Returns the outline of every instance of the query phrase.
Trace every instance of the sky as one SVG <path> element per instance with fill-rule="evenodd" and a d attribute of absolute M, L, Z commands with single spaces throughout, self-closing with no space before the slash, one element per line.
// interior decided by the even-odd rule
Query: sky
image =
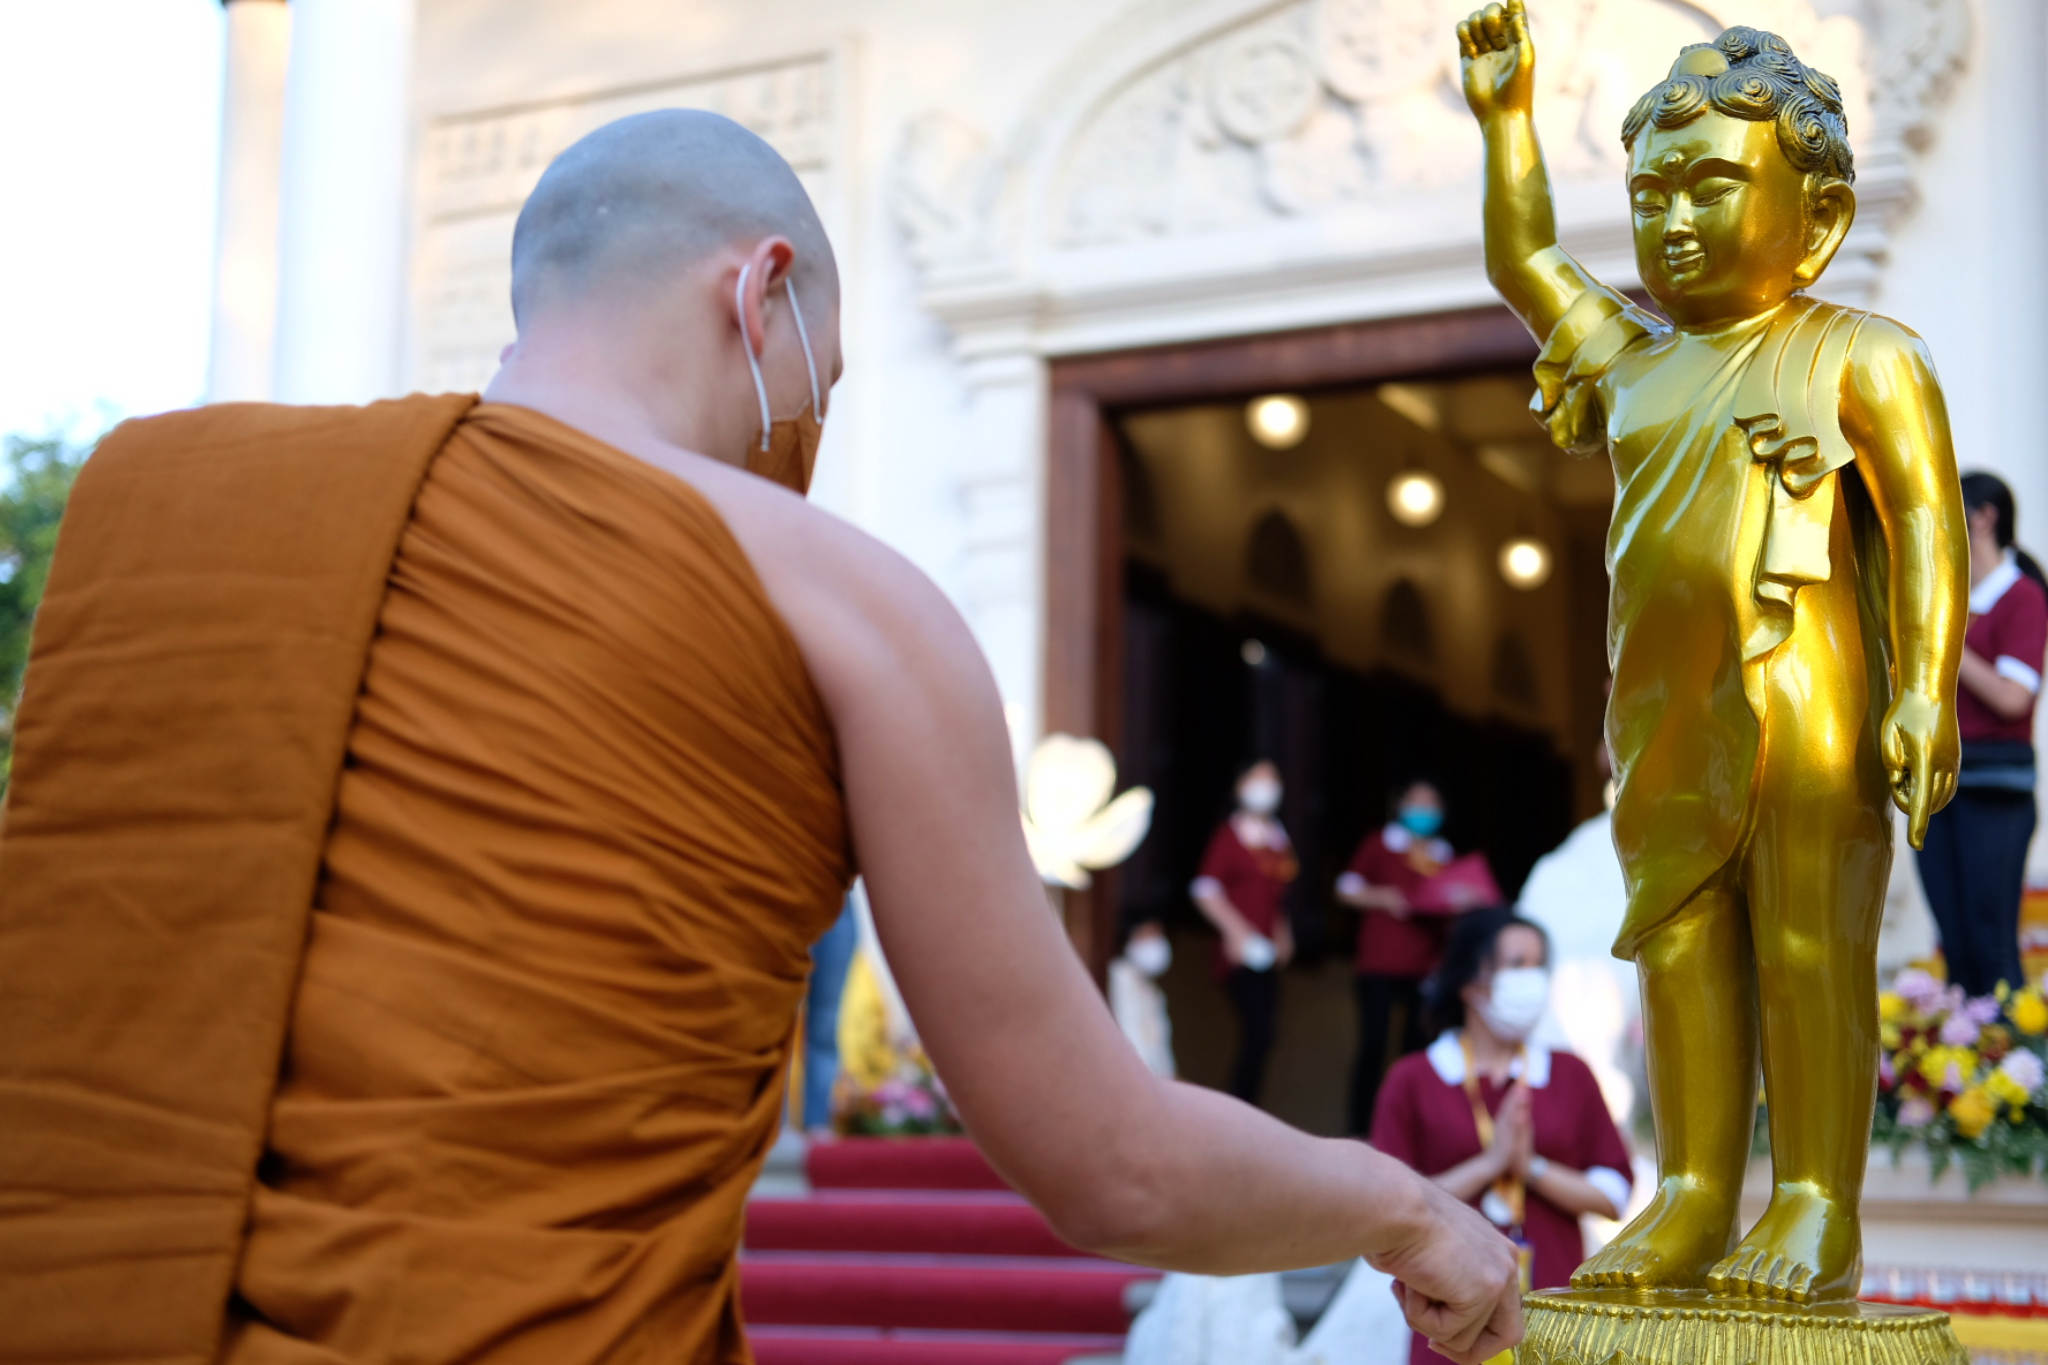
<path fill-rule="evenodd" d="M 118 417 L 189 405 L 200 399 L 205 380 L 218 152 L 223 20 L 217 0 L 0 0 L 0 433 L 40 434 L 60 428 L 89 436 Z"/>

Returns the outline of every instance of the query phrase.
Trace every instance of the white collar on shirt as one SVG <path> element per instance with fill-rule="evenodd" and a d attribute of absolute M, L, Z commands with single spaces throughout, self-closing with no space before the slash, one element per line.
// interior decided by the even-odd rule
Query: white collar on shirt
<path fill-rule="evenodd" d="M 1406 853 L 1414 843 L 1416 836 L 1396 820 L 1384 826 L 1381 835 L 1382 841 L 1389 851 L 1398 855 Z M 1440 838 L 1432 838 L 1427 845 L 1427 850 L 1432 858 L 1439 863 L 1449 863 L 1453 856 L 1453 851 L 1448 842 Z"/>
<path fill-rule="evenodd" d="M 1444 1032 L 1427 1050 L 1426 1055 L 1433 1070 L 1446 1085 L 1461 1086 L 1465 1081 L 1466 1069 L 1463 1047 L 1456 1029 Z M 1547 1047 L 1533 1041 L 1525 1045 L 1524 1053 L 1511 1063 L 1509 1074 L 1511 1078 L 1522 1079 L 1532 1090 L 1547 1087 L 1550 1079 L 1552 1053 Z"/>
<path fill-rule="evenodd" d="M 2015 557 L 2011 549 L 2002 552 L 2000 563 L 1969 591 L 1968 610 L 1972 615 L 1981 616 L 1989 613 L 2022 576 Z"/>
<path fill-rule="evenodd" d="M 1233 830 L 1241 843 L 1248 849 L 1286 850 L 1291 846 L 1284 828 L 1277 819 L 1252 815 L 1248 812 L 1239 811 L 1233 815 L 1231 821 Z"/>

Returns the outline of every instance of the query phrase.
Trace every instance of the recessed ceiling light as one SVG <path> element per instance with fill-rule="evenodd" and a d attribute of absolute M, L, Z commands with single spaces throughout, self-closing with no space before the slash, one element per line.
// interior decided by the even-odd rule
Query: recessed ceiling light
<path fill-rule="evenodd" d="M 1290 449 L 1300 444 L 1307 434 L 1309 427 L 1308 405 L 1296 395 L 1275 394 L 1254 399 L 1246 407 L 1246 420 L 1249 431 L 1259 443 L 1271 449 Z"/>
<path fill-rule="evenodd" d="M 1409 527 L 1422 527 L 1433 523 L 1442 513 L 1445 503 L 1445 490 L 1440 480 L 1430 473 L 1418 470 L 1410 470 L 1397 476 L 1389 482 L 1386 495 L 1389 509 L 1396 520 Z"/>
<path fill-rule="evenodd" d="M 1524 590 L 1533 589 L 1545 583 L 1552 572 L 1552 556 L 1548 547 L 1539 539 L 1529 536 L 1518 536 L 1502 545 L 1498 563 L 1503 577 L 1510 585 Z"/>

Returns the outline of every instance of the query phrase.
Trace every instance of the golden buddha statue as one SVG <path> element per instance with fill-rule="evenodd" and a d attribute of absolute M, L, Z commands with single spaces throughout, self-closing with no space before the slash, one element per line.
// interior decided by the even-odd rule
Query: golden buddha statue
<path fill-rule="evenodd" d="M 1808 297 L 1854 219 L 1853 165 L 1838 87 L 1772 34 L 1739 27 L 1681 53 L 1665 80 L 1636 103 L 1622 127 L 1638 272 L 1661 317 L 1597 281 L 1558 245 L 1550 189 L 1532 118 L 1534 54 L 1522 1 L 1491 5 L 1458 27 L 1464 91 L 1485 138 L 1485 257 L 1490 280 L 1539 341 L 1536 407 L 1560 447 L 1611 457 L 1617 487 L 1609 539 L 1611 696 L 1606 728 L 1619 782 L 1612 823 L 1630 898 L 1617 953 L 1639 965 L 1661 1180 L 1650 1207 L 1574 1279 L 1613 1306 L 1642 1291 L 1692 1291 L 1698 1300 L 1833 1304 L 1853 1318 L 1862 1251 L 1858 1214 L 1878 1072 L 1876 946 L 1893 844 L 1887 797 L 1906 811 L 1913 844 L 1953 792 L 1960 753 L 1954 703 L 1966 608 L 1966 527 L 1943 398 L 1925 345 L 1893 320 Z M 1775 1190 L 1765 1215 L 1738 1241 L 1738 1203 L 1752 1142 L 1760 1061 L 1768 1104 Z"/>

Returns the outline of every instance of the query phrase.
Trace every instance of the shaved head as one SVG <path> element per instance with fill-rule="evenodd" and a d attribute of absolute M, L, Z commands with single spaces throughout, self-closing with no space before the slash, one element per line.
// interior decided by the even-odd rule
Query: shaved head
<path fill-rule="evenodd" d="M 675 109 L 635 115 L 607 124 L 573 144 L 548 167 L 517 218 L 512 249 L 512 305 L 519 327 L 560 306 L 610 298 L 625 302 L 646 297 L 648 282 L 686 271 L 726 248 L 745 249 L 770 236 L 786 237 L 796 253 L 791 273 L 800 291 L 838 296 L 836 265 L 822 223 L 795 171 L 768 143 L 730 119 L 707 111 Z"/>

